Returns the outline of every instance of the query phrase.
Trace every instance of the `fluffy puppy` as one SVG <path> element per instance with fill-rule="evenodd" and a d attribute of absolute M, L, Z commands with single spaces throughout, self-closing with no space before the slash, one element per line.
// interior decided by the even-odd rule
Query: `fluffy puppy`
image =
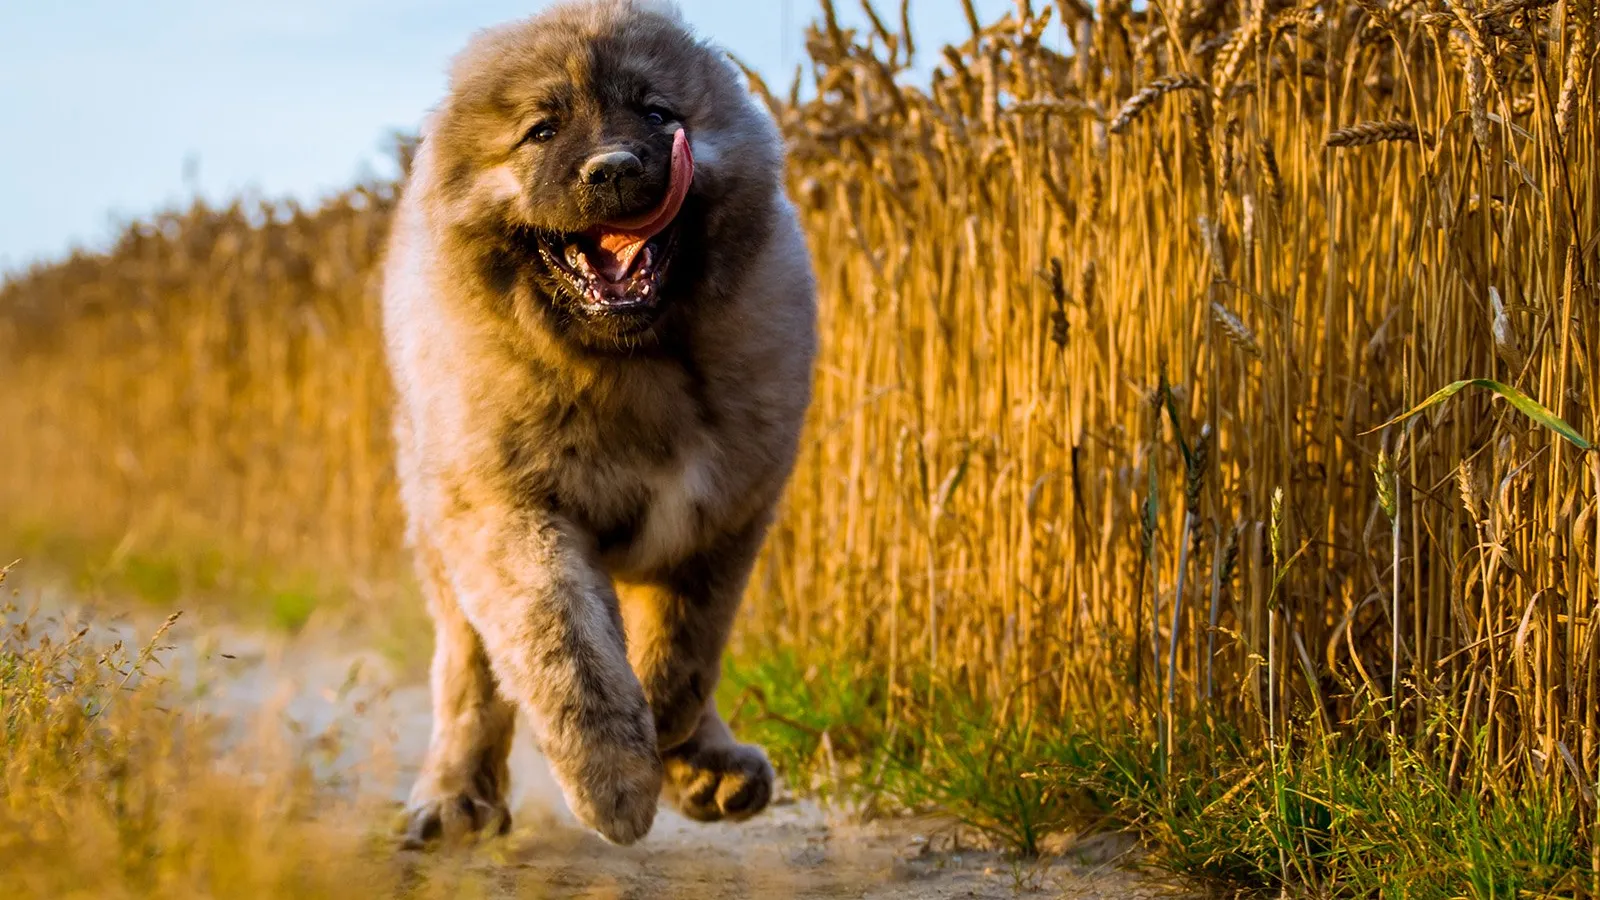
<path fill-rule="evenodd" d="M 384 326 L 394 385 L 398 475 L 418 571 L 434 622 L 436 645 L 431 671 L 434 721 L 427 761 L 409 801 L 409 841 L 508 826 L 506 759 L 517 707 L 525 711 L 574 813 L 609 840 L 626 845 L 649 832 L 662 792 L 695 820 L 743 819 L 767 805 L 774 775 L 761 749 L 735 742 L 712 701 L 730 625 L 797 451 L 815 349 L 814 281 L 796 214 L 783 194 L 781 140 L 721 52 L 693 37 L 672 5 L 646 0 L 596 0 L 559 5 L 537 16 L 478 35 L 452 66 L 448 97 L 429 120 L 399 206 L 383 275 Z"/>

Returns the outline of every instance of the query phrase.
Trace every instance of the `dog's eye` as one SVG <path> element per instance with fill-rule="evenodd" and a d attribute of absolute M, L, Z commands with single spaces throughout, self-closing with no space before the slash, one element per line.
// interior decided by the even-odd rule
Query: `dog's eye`
<path fill-rule="evenodd" d="M 547 142 L 556 136 L 557 130 L 554 124 L 550 122 L 540 122 L 532 127 L 526 135 L 526 139 L 533 142 L 542 143 Z"/>
<path fill-rule="evenodd" d="M 651 107 L 645 110 L 644 116 L 645 120 L 653 126 L 659 127 L 676 120 L 676 116 L 670 111 L 661 107 Z"/>

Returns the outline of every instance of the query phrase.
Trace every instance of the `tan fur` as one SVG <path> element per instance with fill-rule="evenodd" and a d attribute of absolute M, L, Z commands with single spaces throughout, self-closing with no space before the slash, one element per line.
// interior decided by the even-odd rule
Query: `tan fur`
<path fill-rule="evenodd" d="M 412 840 L 505 826 L 506 755 L 514 705 L 525 710 L 574 812 L 612 842 L 630 843 L 649 831 L 662 790 L 695 819 L 740 818 L 760 810 L 770 796 L 772 773 L 760 749 L 735 743 L 711 699 L 731 621 L 793 460 L 809 392 L 815 325 L 812 273 L 794 212 L 782 194 L 779 136 L 714 51 L 689 39 L 670 6 L 650 1 L 604 0 L 566 5 L 476 38 L 452 71 L 451 95 L 430 121 L 397 215 L 385 272 L 385 328 L 395 385 L 398 471 L 421 581 L 435 622 L 434 726 L 428 759 L 410 800 Z M 704 280 L 648 334 L 598 350 L 575 343 L 551 325 L 540 291 L 494 247 L 531 227 L 576 227 L 543 221 L 529 186 L 561 175 L 532 151 L 506 149 L 520 122 L 504 121 L 485 99 L 543 78 L 588 89 L 590 48 L 609 40 L 610 60 L 671 95 L 696 150 L 695 202 L 704 204 Z"/>

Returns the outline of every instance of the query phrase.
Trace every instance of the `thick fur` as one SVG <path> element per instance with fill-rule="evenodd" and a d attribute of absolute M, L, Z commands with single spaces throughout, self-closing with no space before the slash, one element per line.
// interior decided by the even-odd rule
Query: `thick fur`
<path fill-rule="evenodd" d="M 783 194 L 781 139 L 719 52 L 693 38 L 670 5 L 645 0 L 570 3 L 477 37 L 455 62 L 448 98 L 430 119 L 399 206 L 384 274 L 384 327 L 394 380 L 398 471 L 417 567 L 436 627 L 430 754 L 410 800 L 410 839 L 506 827 L 507 754 L 517 707 L 525 711 L 575 814 L 611 841 L 628 844 L 649 832 L 662 793 L 695 819 L 741 818 L 759 812 L 771 795 L 772 771 L 760 749 L 736 743 L 711 700 L 731 622 L 792 464 L 807 403 L 815 342 L 814 277 L 795 213 Z M 686 128 L 697 164 L 659 314 L 620 325 L 576 307 L 535 250 L 534 236 L 581 229 L 652 205 L 665 189 L 672 132 Z M 581 184 L 576 170 L 589 155 L 620 143 L 636 151 L 646 170 L 630 188 L 603 197 Z M 530 142 L 523 137 L 535 123 L 554 121 L 556 137 Z M 675 121 L 662 128 L 641 116 L 646 108 L 667 108 Z"/>

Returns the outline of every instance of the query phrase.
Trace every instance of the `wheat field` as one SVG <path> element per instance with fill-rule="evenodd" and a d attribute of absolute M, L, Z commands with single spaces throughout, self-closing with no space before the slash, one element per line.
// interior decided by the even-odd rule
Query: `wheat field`
<path fill-rule="evenodd" d="M 964 697 L 1019 719 L 1114 723 L 1144 735 L 1159 756 L 1197 723 L 1283 753 L 1309 734 L 1431 753 L 1451 790 L 1510 796 L 1534 784 L 1568 806 L 1590 854 L 1600 765 L 1600 616 L 1596 365 L 1600 365 L 1600 121 L 1595 0 L 1235 2 L 1019 2 L 1003 20 L 982 23 L 967 5 L 972 39 L 955 48 L 916 47 L 903 10 L 864 3 L 871 29 L 843 30 L 829 2 L 806 38 L 810 61 L 790 91 L 751 80 L 791 140 L 791 183 L 819 269 L 823 343 L 804 454 L 749 595 L 740 641 L 858 662 L 885 684 L 879 712 L 891 724 Z M 406 578 L 389 452 L 374 275 L 396 186 L 373 182 L 310 208 L 249 198 L 223 209 L 199 204 L 131 224 L 109 251 L 34 266 L 0 288 L 0 499 L 21 532 L 65 534 L 127 548 L 209 548 L 362 586 Z M 906 76 L 913 53 L 940 59 L 930 84 Z M 1477 380 L 1404 421 L 1391 421 L 1461 380 Z M 1064 54 L 1042 40 L 1055 28 L 1071 37 Z"/>

